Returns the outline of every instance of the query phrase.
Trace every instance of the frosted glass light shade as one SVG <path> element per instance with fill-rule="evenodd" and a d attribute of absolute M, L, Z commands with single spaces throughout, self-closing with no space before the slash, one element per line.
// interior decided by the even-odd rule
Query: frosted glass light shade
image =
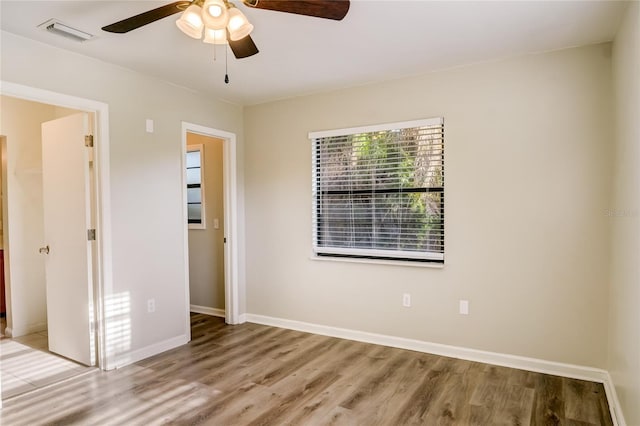
<path fill-rule="evenodd" d="M 201 17 L 202 11 L 200 7 L 194 4 L 187 8 L 176 22 L 177 27 L 184 33 L 192 38 L 199 39 L 202 37 L 203 26 L 203 22 Z"/>
<path fill-rule="evenodd" d="M 228 43 L 227 38 L 227 33 L 226 29 L 215 30 L 213 29 L 205 28 L 204 33 L 204 37 L 203 41 L 206 43 L 216 44 L 219 45 Z"/>
<path fill-rule="evenodd" d="M 202 18 L 204 25 L 208 28 L 217 30 L 226 28 L 229 18 L 229 13 L 223 0 L 206 0 L 203 7 Z"/>
<path fill-rule="evenodd" d="M 234 41 L 242 39 L 248 35 L 253 31 L 254 27 L 248 20 L 244 14 L 240 10 L 236 8 L 231 8 L 229 11 L 229 18 L 228 27 L 230 39 Z"/>

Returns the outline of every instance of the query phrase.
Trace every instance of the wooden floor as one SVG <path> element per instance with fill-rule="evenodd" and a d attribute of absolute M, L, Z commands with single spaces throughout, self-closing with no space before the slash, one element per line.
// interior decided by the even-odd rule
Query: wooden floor
<path fill-rule="evenodd" d="M 165 424 L 192 425 L 535 425 L 612 425 L 603 387 L 599 384 L 339 339 L 253 324 L 226 326 L 221 319 L 195 314 L 192 318 L 192 341 L 187 345 L 110 373 L 97 371 L 6 401 L 0 415 L 1 425 L 142 425 Z"/>
<path fill-rule="evenodd" d="M 12 397 L 41 388 L 68 378 L 89 372 L 92 369 L 53 354 L 48 351 L 48 336 L 46 331 L 14 338 L 0 337 L 0 379 L 2 383 L 1 397 L 5 400 Z"/>

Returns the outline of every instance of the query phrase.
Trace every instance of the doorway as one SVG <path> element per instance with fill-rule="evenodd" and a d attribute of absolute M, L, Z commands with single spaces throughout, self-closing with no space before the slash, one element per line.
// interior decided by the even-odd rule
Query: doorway
<path fill-rule="evenodd" d="M 97 141 L 96 147 L 93 151 L 91 166 L 95 172 L 89 182 L 93 192 L 92 203 L 95 207 L 92 221 L 100 231 L 98 240 L 93 243 L 95 250 L 92 254 L 94 266 L 94 291 L 89 308 L 93 311 L 92 317 L 96 318 L 97 324 L 93 333 L 98 338 L 93 342 L 97 355 L 97 365 L 104 369 L 105 364 L 102 323 L 103 313 L 102 299 L 103 290 L 111 288 L 109 269 L 111 263 L 110 250 L 110 234 L 108 160 L 108 106 L 102 103 L 6 82 L 2 82 L 0 95 L 24 102 L 30 101 L 45 108 L 52 108 L 57 111 L 58 116 L 68 115 L 72 112 L 82 111 L 94 115 L 90 121 L 95 126 L 93 133 Z M 11 271 L 11 253 L 5 250 L 6 273 L 7 331 L 15 336 L 37 333 L 44 334 L 47 327 L 46 314 L 41 311 L 38 318 L 24 318 L 24 306 L 31 306 L 31 300 L 24 299 L 30 295 L 40 299 L 40 305 L 46 297 L 42 292 L 28 290 L 21 293 L 18 283 L 22 283 L 23 279 L 16 279 L 13 288 L 11 284 L 12 274 L 17 271 Z M 25 179 L 33 181 L 42 180 L 42 172 L 36 167 L 38 156 L 29 157 L 24 155 L 18 157 L 22 163 L 16 168 L 14 163 L 11 169 L 13 175 L 22 174 Z M 11 177 L 3 180 L 2 184 L 7 191 L 3 191 L 4 200 L 11 189 Z M 13 149 L 14 141 L 6 137 L 3 151 L 6 155 L 6 148 Z M 4 234 L 5 248 L 11 244 L 9 232 L 5 225 Z M 42 129 L 38 126 L 31 130 L 39 135 Z M 42 256 L 37 253 L 37 247 L 43 243 L 42 239 L 36 243 L 36 256 Z M 4 203 L 3 208 L 6 212 L 8 203 Z M 6 166 L 7 155 L 2 158 Z M 8 218 L 17 217 L 21 220 L 26 219 L 13 215 Z M 13 259 L 23 263 L 25 259 Z M 51 119 L 50 117 L 39 121 L 43 122 Z M 25 114 L 21 118 L 32 116 Z M 29 272 L 33 272 L 37 268 L 32 268 Z M 6 111 L 3 107 L 3 116 Z"/>
<path fill-rule="evenodd" d="M 183 154 L 183 201 L 185 222 L 185 246 L 189 248 L 186 252 L 185 264 L 190 265 L 186 272 L 187 276 L 189 309 L 191 311 L 224 317 L 227 324 L 238 324 L 240 320 L 238 303 L 237 224 L 235 219 L 237 215 L 236 152 L 236 134 L 191 123 L 182 122 L 182 153 L 201 145 L 204 170 L 204 175 L 209 175 L 209 179 L 204 180 L 204 204 L 199 209 L 203 212 L 204 224 L 193 223 L 195 218 L 194 213 L 198 211 L 198 206 L 191 207 L 191 227 L 188 222 L 190 214 L 189 201 L 197 203 L 192 190 L 191 199 L 188 184 L 187 156 Z M 200 259 L 202 245 L 208 245 L 207 252 L 217 257 L 212 268 L 211 259 Z M 198 304 L 200 300 L 204 301 L 204 305 Z"/>
<path fill-rule="evenodd" d="M 0 99 L 3 112 L 1 126 L 3 131 L 8 137 L 3 138 L 3 191 L 3 233 L 2 246 L 3 262 L 6 266 L 6 296 L 7 335 L 16 337 L 47 330 L 46 271 L 45 265 L 47 256 L 37 250 L 46 245 L 45 220 L 43 165 L 42 124 L 80 113 L 76 110 L 3 95 Z M 79 148 L 82 154 L 85 129 L 80 129 Z M 58 151 L 60 147 L 53 141 L 53 151 Z M 51 208 L 60 203 L 54 198 Z M 68 165 L 67 158 L 62 158 L 63 164 Z M 86 116 L 87 126 L 91 120 Z"/>
<path fill-rule="evenodd" d="M 188 229 L 189 249 L 189 273 L 190 309 L 193 312 L 221 317 L 225 318 L 224 241 L 225 235 L 223 177 L 223 139 L 187 132 L 186 167 Z"/>
<path fill-rule="evenodd" d="M 3 138 L 3 219 L 5 231 L 2 246 L 7 259 L 8 307 L 8 335 L 14 338 L 1 340 L 2 376 L 4 382 L 2 397 L 10 397 L 83 372 L 86 366 L 95 365 L 95 337 L 90 325 L 91 319 L 87 312 L 93 312 L 93 261 L 94 243 L 87 241 L 87 228 L 92 226 L 95 208 L 91 179 L 92 171 L 89 148 L 85 146 L 85 136 L 90 133 L 94 114 L 2 95 L 1 99 L 3 114 L 0 128 L 8 136 Z M 56 357 L 53 353 L 67 358 Z"/>

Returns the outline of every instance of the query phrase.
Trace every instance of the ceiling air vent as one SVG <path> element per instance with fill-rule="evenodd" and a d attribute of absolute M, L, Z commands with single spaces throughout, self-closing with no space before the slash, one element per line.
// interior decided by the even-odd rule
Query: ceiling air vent
<path fill-rule="evenodd" d="M 59 35 L 78 42 L 83 42 L 92 39 L 94 35 L 85 32 L 72 27 L 68 25 L 62 23 L 56 19 L 51 19 L 41 24 L 37 27 L 47 31 L 54 34 Z"/>

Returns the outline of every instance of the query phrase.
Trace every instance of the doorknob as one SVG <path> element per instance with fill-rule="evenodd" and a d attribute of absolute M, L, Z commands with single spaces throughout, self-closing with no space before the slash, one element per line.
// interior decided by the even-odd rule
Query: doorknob
<path fill-rule="evenodd" d="M 49 254 L 50 249 L 48 245 L 47 246 L 39 248 L 39 253 L 42 254 Z"/>

